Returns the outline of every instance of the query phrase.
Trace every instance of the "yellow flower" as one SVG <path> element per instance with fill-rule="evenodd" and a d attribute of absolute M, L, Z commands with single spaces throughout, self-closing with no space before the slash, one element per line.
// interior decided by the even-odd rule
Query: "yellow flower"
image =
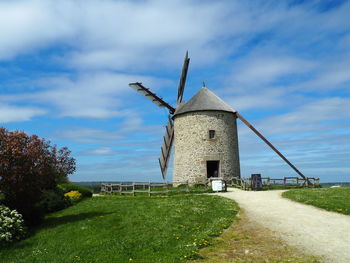
<path fill-rule="evenodd" d="M 76 202 L 74 201 L 78 201 L 82 198 L 82 194 L 78 191 L 71 191 L 69 192 L 64 194 L 64 196 L 69 198 L 71 201 Z"/>

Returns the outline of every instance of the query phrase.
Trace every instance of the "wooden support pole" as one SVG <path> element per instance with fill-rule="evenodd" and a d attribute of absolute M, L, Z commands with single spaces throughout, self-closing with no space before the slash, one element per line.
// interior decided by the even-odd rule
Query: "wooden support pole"
<path fill-rule="evenodd" d="M 269 142 L 266 138 L 249 123 L 244 117 L 237 112 L 236 111 L 236 116 L 245 124 L 259 137 L 274 151 L 298 174 L 307 181 L 308 184 L 312 184 L 311 183 L 296 167 L 280 152 Z"/>

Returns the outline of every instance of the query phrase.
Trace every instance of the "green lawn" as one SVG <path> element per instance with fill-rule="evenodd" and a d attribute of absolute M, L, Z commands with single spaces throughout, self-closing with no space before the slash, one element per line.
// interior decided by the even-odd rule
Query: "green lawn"
<path fill-rule="evenodd" d="M 350 214 L 350 187 L 340 187 L 338 188 L 329 188 L 307 189 L 296 189 L 287 191 L 282 194 L 282 196 L 290 199 L 295 201 L 311 205 L 330 211 L 332 211 L 348 215 Z"/>
<path fill-rule="evenodd" d="M 1 263 L 19 262 L 34 263 L 95 262 L 106 263 L 111 262 L 115 263 L 128 262 L 179 262 L 198 257 L 196 251 L 201 247 L 209 245 L 213 237 L 218 235 L 233 222 L 238 210 L 237 205 L 232 201 L 221 197 L 205 195 L 182 195 L 167 197 L 119 197 L 115 196 L 103 197 L 94 197 L 83 201 L 74 206 L 48 216 L 43 225 L 35 231 L 32 236 L 20 242 L 1 250 L 0 255 Z"/>

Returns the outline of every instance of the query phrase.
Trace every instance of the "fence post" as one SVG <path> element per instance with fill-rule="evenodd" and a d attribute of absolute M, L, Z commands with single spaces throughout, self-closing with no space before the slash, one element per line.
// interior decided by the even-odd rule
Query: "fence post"
<path fill-rule="evenodd" d="M 283 184 L 285 187 L 286 183 L 286 179 L 287 178 L 283 177 Z"/>
<path fill-rule="evenodd" d="M 189 192 L 189 184 L 187 179 L 186 187 L 186 191 Z"/>
<path fill-rule="evenodd" d="M 133 181 L 132 187 L 133 185 L 132 194 L 134 197 L 135 195 L 135 183 Z"/>
<path fill-rule="evenodd" d="M 149 180 L 148 189 L 148 193 L 150 197 L 151 195 L 151 184 Z"/>

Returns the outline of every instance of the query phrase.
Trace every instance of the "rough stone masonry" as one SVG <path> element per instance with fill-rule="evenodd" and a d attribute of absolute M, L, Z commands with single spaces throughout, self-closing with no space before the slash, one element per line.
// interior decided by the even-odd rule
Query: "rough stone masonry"
<path fill-rule="evenodd" d="M 236 116 L 233 110 L 230 112 L 218 110 L 200 110 L 196 111 L 192 108 L 190 112 L 183 112 L 180 114 L 175 113 L 174 120 L 174 130 L 175 146 L 173 182 L 178 184 L 187 182 L 191 184 L 198 182 L 205 182 L 208 176 L 207 165 L 207 161 L 219 161 L 218 177 L 225 179 L 229 179 L 233 177 L 240 177 L 239 155 Z M 211 139 L 208 131 L 215 131 L 215 136 Z"/>

